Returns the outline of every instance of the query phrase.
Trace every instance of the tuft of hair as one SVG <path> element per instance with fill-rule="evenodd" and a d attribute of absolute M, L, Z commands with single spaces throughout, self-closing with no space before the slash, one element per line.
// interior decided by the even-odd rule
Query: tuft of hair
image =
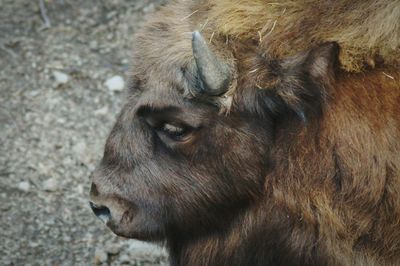
<path fill-rule="evenodd" d="M 284 0 L 280 1 L 264 0 L 209 0 L 208 21 L 216 27 L 216 32 L 228 36 L 240 39 L 253 39 L 259 41 L 259 45 L 274 56 L 281 58 L 293 55 L 312 46 L 323 42 L 332 41 L 339 43 L 341 50 L 339 59 L 343 69 L 352 72 L 360 72 L 367 68 L 373 68 L 377 65 L 400 66 L 400 0 L 342 0 L 338 1 L 298 0 Z"/>

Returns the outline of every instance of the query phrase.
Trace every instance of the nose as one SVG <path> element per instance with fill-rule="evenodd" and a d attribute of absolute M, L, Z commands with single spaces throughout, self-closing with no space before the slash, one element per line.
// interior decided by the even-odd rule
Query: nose
<path fill-rule="evenodd" d="M 105 206 L 101 206 L 94 204 L 96 203 L 90 202 L 89 203 L 91 208 L 96 216 L 105 223 L 107 223 L 111 218 L 111 214 L 109 208 L 108 208 Z"/>

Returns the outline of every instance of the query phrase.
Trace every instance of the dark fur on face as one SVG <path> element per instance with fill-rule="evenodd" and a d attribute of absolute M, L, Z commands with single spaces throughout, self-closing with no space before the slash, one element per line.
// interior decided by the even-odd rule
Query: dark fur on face
<path fill-rule="evenodd" d="M 190 39 L 181 33 L 192 31 L 204 10 L 200 10 L 184 23 L 174 20 L 163 21 L 159 18 L 153 18 L 136 37 L 136 47 L 132 83 L 127 101 L 106 143 L 103 160 L 93 175 L 91 199 L 97 206 L 106 206 L 111 214 L 107 224 L 117 235 L 151 241 L 165 241 L 169 249 L 171 265 L 354 265 L 395 264 L 400 261 L 400 158 L 398 154 L 400 147 L 400 75 L 398 69 L 388 68 L 357 74 L 350 74 L 338 70 L 339 47 L 335 42 L 322 43 L 287 58 L 277 58 L 262 50 L 254 41 L 228 40 L 216 35 L 210 43 L 211 49 L 231 67 L 233 79 L 225 96 L 209 97 L 192 93 L 200 83 L 191 52 Z M 191 11 L 182 6 L 162 11 L 171 19 Z M 204 32 L 208 39 L 212 32 Z M 383 71 L 394 79 L 383 75 Z"/>

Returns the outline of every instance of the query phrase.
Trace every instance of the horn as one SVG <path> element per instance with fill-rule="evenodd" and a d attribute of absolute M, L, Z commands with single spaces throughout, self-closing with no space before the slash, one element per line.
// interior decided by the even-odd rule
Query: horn
<path fill-rule="evenodd" d="M 219 61 L 215 54 L 211 51 L 202 35 L 197 31 L 192 32 L 192 48 L 194 57 L 197 67 L 198 73 L 203 83 L 203 88 L 201 89 L 201 93 L 213 96 L 221 95 L 223 93 L 227 91 L 230 82 L 231 76 L 230 70 L 227 64 Z"/>

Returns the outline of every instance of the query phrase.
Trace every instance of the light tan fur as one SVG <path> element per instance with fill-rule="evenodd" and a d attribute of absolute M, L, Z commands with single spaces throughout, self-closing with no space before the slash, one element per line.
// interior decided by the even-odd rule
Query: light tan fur
<path fill-rule="evenodd" d="M 327 41 L 335 41 L 339 43 L 341 48 L 340 60 L 343 68 L 348 71 L 360 72 L 367 67 L 373 67 L 382 61 L 387 65 L 400 66 L 400 1 L 384 0 L 357 0 L 321 1 L 312 0 L 300 1 L 285 0 L 281 1 L 265 0 L 221 0 L 215 1 L 209 0 L 210 8 L 207 19 L 208 25 L 213 25 L 215 32 L 228 36 L 241 39 L 257 39 L 266 51 L 278 57 L 293 55 L 316 44 Z"/>

